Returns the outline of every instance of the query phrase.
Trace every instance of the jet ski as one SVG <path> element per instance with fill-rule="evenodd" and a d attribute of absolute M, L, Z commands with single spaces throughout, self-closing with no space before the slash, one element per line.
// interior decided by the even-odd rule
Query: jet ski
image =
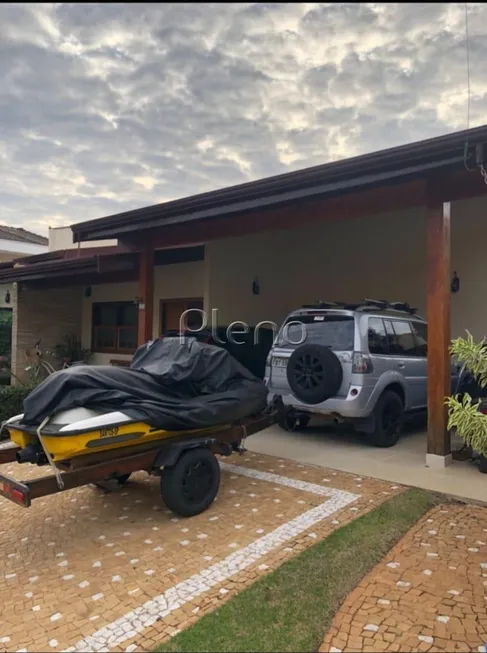
<path fill-rule="evenodd" d="M 11 418 L 4 425 L 8 430 L 11 441 L 22 449 L 17 455 L 17 459 L 20 463 L 47 464 L 46 450 L 55 463 L 98 452 L 104 452 L 158 441 L 162 441 L 179 436 L 203 437 L 221 430 L 228 425 L 222 425 L 203 428 L 172 431 L 154 427 L 145 422 L 134 420 L 130 416 L 119 411 L 104 413 L 96 410 L 78 407 L 57 414 L 41 428 L 23 423 L 23 414 Z"/>
<path fill-rule="evenodd" d="M 142 445 L 179 436 L 204 437 L 266 409 L 268 392 L 264 383 L 253 375 L 225 350 L 193 339 L 164 338 L 141 346 L 134 355 L 130 368 L 80 365 L 61 370 L 49 376 L 27 396 L 24 402 L 24 413 L 11 418 L 4 425 L 8 430 L 11 441 L 21 448 L 17 455 L 17 461 L 38 464 L 54 464 L 89 454 Z"/>

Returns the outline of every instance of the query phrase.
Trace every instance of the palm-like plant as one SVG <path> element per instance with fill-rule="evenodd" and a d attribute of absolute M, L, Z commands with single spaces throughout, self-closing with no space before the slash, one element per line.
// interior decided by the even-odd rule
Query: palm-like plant
<path fill-rule="evenodd" d="M 478 410 L 483 401 L 474 399 L 466 392 L 463 396 L 454 395 L 445 399 L 448 410 L 448 429 L 455 429 L 459 437 L 473 450 L 487 458 L 487 416 Z M 471 334 L 467 331 L 467 337 L 454 339 L 449 350 L 458 362 L 462 363 L 475 379 L 481 388 L 485 388 L 487 384 L 487 349 L 484 338 L 481 342 L 475 343 Z"/>

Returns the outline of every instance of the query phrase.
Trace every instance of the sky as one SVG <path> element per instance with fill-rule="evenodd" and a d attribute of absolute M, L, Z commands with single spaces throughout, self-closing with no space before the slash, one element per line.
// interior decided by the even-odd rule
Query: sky
<path fill-rule="evenodd" d="M 1 3 L 0 14 L 0 222 L 47 234 L 47 228 L 65 225 L 431 137 L 467 128 L 467 77 L 464 3 L 201 3 L 163 4 Z M 487 123 L 487 4 L 468 3 L 470 66 L 470 126 Z"/>

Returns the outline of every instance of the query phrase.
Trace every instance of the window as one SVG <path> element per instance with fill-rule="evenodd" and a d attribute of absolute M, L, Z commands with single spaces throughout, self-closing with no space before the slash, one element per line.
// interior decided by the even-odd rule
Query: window
<path fill-rule="evenodd" d="M 406 321 L 394 320 L 392 323 L 396 338 L 395 342 L 398 356 L 417 356 L 416 343 L 410 323 Z"/>
<path fill-rule="evenodd" d="M 380 318 L 370 318 L 368 322 L 368 345 L 370 354 L 383 355 L 389 355 L 389 344 L 383 320 Z"/>
<path fill-rule="evenodd" d="M 318 344 L 330 348 L 334 351 L 352 351 L 354 346 L 354 335 L 355 323 L 353 317 L 326 313 L 318 313 L 316 314 L 304 314 L 289 318 L 280 330 L 277 342 L 278 346 L 296 347 L 302 344 Z"/>
<path fill-rule="evenodd" d="M 95 352 L 124 353 L 132 353 L 137 349 L 138 333 L 138 306 L 132 302 L 108 302 L 106 303 L 94 303 L 92 315 L 92 347 Z"/>
<path fill-rule="evenodd" d="M 417 351 L 416 355 L 422 357 L 427 357 L 428 348 L 427 345 L 427 324 L 420 322 L 412 322 L 411 324 L 415 338 L 416 342 L 416 347 Z"/>
<path fill-rule="evenodd" d="M 384 324 L 386 332 L 387 339 L 389 351 L 390 354 L 394 355 L 398 355 L 398 346 L 396 340 L 396 336 L 390 320 L 384 320 Z"/>

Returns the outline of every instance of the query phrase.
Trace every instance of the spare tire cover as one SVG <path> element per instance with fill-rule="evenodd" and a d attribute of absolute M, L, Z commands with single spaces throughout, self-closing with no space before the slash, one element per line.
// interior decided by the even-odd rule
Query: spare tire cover
<path fill-rule="evenodd" d="M 296 398 L 307 404 L 318 404 L 336 395 L 342 383 L 343 377 L 342 365 L 336 354 L 327 347 L 320 345 L 305 344 L 297 348 L 290 357 L 287 367 L 287 380 Z"/>

